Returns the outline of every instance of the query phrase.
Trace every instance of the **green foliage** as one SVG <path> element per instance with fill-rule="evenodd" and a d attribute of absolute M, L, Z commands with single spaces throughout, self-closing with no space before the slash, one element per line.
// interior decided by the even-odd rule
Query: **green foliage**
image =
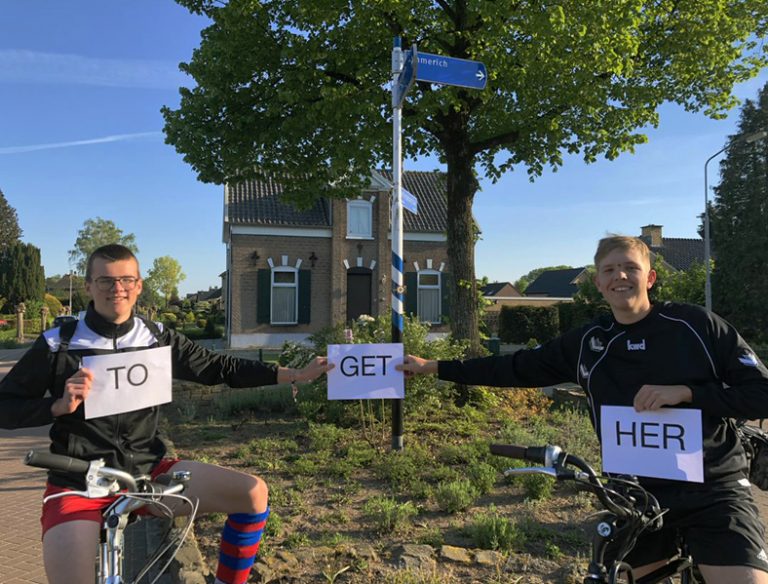
<path fill-rule="evenodd" d="M 144 280 L 144 286 L 161 293 L 165 299 L 165 304 L 167 305 L 178 285 L 186 276 L 182 271 L 180 263 L 175 259 L 169 256 L 163 256 L 155 259 Z"/>
<path fill-rule="evenodd" d="M 375 496 L 368 500 L 363 507 L 363 512 L 366 517 L 372 524 L 374 529 L 381 533 L 403 533 L 409 531 L 411 527 L 411 520 L 418 514 L 418 510 L 412 502 L 399 503 L 393 498 L 387 497 Z"/>
<path fill-rule="evenodd" d="M 485 92 L 415 83 L 403 107 L 404 155 L 410 158 L 434 154 L 447 164 L 449 191 L 448 249 L 456 282 L 473 282 L 475 231 L 470 209 L 479 185 L 476 168 L 494 182 L 511 168 L 525 166 L 531 179 L 563 164 L 564 154 L 580 154 L 587 163 L 603 156 L 611 160 L 647 141 L 641 129 L 659 124 L 658 107 L 667 101 L 718 118 L 738 102 L 731 94 L 734 85 L 752 77 L 766 64 L 766 48 L 761 42 L 767 28 L 765 0 L 724 0 L 718 3 L 667 3 L 645 0 L 632 3 L 609 1 L 541 4 L 523 9 L 510 0 L 464 3 L 458 11 L 450 3 L 419 0 L 412 2 L 271 2 L 176 0 L 181 4 L 211 20 L 191 61 L 180 66 L 196 86 L 182 88 L 179 109 L 163 108 L 167 141 L 178 150 L 203 182 L 232 182 L 256 176 L 283 176 L 284 198 L 307 207 L 319 196 L 355 197 L 372 169 L 391 160 L 389 40 L 399 34 L 405 47 L 418 40 L 418 50 L 484 61 L 490 76 Z M 454 286 L 451 307 L 452 333 L 477 345 L 477 300 L 473 287 Z M 355 136 L 355 141 L 338 140 L 339 136 Z"/>
<path fill-rule="evenodd" d="M 240 416 L 258 412 L 278 413 L 295 412 L 296 406 L 291 393 L 290 387 L 281 385 L 255 388 L 239 389 L 217 395 L 214 401 L 214 406 L 219 415 L 226 417 Z"/>
<path fill-rule="evenodd" d="M 465 510 L 476 500 L 479 494 L 471 482 L 465 479 L 461 479 L 453 481 L 440 483 L 436 488 L 434 492 L 435 501 L 441 510 L 450 513 L 454 513 Z"/>
<path fill-rule="evenodd" d="M 0 252 L 0 294 L 6 301 L 6 312 L 15 311 L 16 305 L 23 302 L 42 301 L 45 293 L 45 277 L 39 248 L 27 243 L 16 242 L 9 245 Z M 33 315 L 38 317 L 39 312 Z M 28 316 L 33 314 L 29 311 Z"/>
<path fill-rule="evenodd" d="M 7 201 L 0 189 L 0 253 L 13 244 L 20 242 L 22 231 L 19 226 L 17 212 Z"/>
<path fill-rule="evenodd" d="M 84 222 L 83 227 L 78 233 L 73 249 L 68 252 L 71 264 L 75 266 L 78 273 L 84 274 L 88 257 L 95 249 L 104 245 L 118 243 L 130 249 L 134 254 L 138 253 L 134 234 L 123 234 L 122 230 L 118 228 L 114 222 L 97 217 L 96 219 L 88 219 Z"/>
<path fill-rule="evenodd" d="M 768 342 L 768 313 L 765 309 L 765 300 L 768 295 L 768 279 L 764 276 L 768 270 L 768 205 L 768 154 L 766 137 L 759 141 L 751 141 L 757 133 L 768 129 L 768 83 L 759 92 L 756 100 L 747 100 L 742 108 L 738 131 L 726 145 L 726 156 L 720 166 L 721 183 L 715 189 L 715 197 L 710 211 L 712 251 L 716 260 L 712 277 L 712 294 L 714 310 L 735 325 L 744 337 L 756 342 Z"/>
<path fill-rule="evenodd" d="M 512 521 L 500 515 L 493 504 L 487 512 L 481 513 L 468 527 L 469 534 L 476 546 L 483 549 L 507 551 L 521 551 L 525 543 L 525 536 Z"/>
<path fill-rule="evenodd" d="M 543 342 L 553 339 L 559 332 L 559 315 L 557 306 L 536 307 L 532 306 L 502 306 L 499 321 L 499 336 L 503 342 L 512 343 L 526 343 L 531 337 Z"/>

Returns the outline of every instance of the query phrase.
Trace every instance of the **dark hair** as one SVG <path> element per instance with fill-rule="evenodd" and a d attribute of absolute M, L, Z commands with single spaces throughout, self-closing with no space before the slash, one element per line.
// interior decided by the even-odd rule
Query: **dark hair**
<path fill-rule="evenodd" d="M 109 262 L 122 261 L 132 259 L 136 261 L 138 272 L 139 268 L 139 264 L 138 260 L 132 251 L 128 248 L 120 244 L 108 244 L 98 248 L 92 252 L 88 258 L 87 263 L 85 277 L 86 281 L 91 281 L 92 266 L 95 259 L 99 258 Z"/>

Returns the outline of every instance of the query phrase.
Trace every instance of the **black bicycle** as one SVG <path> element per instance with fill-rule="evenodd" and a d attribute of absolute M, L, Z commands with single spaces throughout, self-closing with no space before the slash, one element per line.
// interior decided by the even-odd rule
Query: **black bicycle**
<path fill-rule="evenodd" d="M 598 477 L 596 473 L 582 458 L 565 452 L 557 446 L 550 445 L 535 447 L 495 444 L 490 445 L 491 454 L 539 463 L 545 465 L 541 467 L 513 468 L 504 471 L 506 476 L 521 474 L 543 474 L 561 481 L 574 481 L 595 494 L 604 508 L 599 517 L 592 540 L 591 558 L 583 584 L 662 584 L 671 583 L 674 576 L 679 576 L 680 584 L 694 584 L 703 582 L 682 541 L 679 548 L 680 552 L 661 568 L 639 578 L 633 576 L 632 567 L 624 561 L 642 533 L 657 531 L 662 527 L 665 510 L 661 509 L 656 498 L 639 484 L 635 477 L 625 476 L 612 476 Z M 606 561 L 606 554 L 610 545 L 610 559 Z"/>

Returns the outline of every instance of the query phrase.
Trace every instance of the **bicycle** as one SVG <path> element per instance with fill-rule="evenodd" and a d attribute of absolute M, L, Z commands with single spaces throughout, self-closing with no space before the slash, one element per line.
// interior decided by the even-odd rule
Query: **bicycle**
<path fill-rule="evenodd" d="M 604 511 L 600 512 L 591 546 L 591 558 L 583 584 L 664 584 L 672 582 L 671 577 L 679 575 L 681 584 L 696 584 L 702 581 L 682 541 L 679 546 L 680 552 L 668 563 L 655 571 L 636 579 L 632 573 L 632 567 L 623 560 L 634 546 L 640 533 L 657 531 L 662 528 L 664 512 L 655 497 L 640 485 L 635 477 L 623 476 L 608 476 L 601 479 L 591 467 L 580 457 L 564 452 L 557 446 L 551 445 L 532 447 L 498 444 L 490 444 L 491 454 L 539 463 L 545 465 L 541 467 L 511 468 L 504 472 L 505 476 L 520 474 L 544 474 L 560 481 L 571 480 L 593 492 L 604 507 Z M 605 556 L 610 543 L 616 551 L 614 559 L 606 567 Z"/>
<path fill-rule="evenodd" d="M 97 561 L 96 584 L 135 584 L 143 579 L 168 554 L 165 564 L 159 570 L 151 583 L 156 583 L 169 566 L 191 529 L 199 505 L 182 494 L 191 474 L 186 471 L 179 471 L 157 477 L 154 481 L 145 475 L 135 477 L 126 472 L 105 466 L 103 459 L 88 461 L 50 453 L 31 450 L 26 454 L 24 461 L 26 465 L 49 470 L 55 470 L 84 474 L 87 488 L 83 491 L 70 491 L 49 495 L 44 501 L 65 496 L 80 496 L 90 498 L 98 498 L 116 495 L 115 499 L 103 512 Z M 169 505 L 162 501 L 166 498 L 180 500 L 190 507 L 187 523 L 172 537 L 170 528 L 163 538 L 163 542 L 146 561 L 144 566 L 132 580 L 127 578 L 124 571 L 125 549 L 124 532 L 129 523 L 139 519 L 137 511 L 149 505 L 162 516 L 172 519 L 174 514 Z"/>

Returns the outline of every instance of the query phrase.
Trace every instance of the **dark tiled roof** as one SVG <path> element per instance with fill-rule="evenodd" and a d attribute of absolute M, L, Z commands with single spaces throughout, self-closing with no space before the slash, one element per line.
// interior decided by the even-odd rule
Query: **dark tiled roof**
<path fill-rule="evenodd" d="M 484 297 L 490 297 L 498 295 L 503 289 L 508 286 L 512 288 L 516 293 L 517 291 L 510 282 L 494 282 L 488 284 L 482 288 L 481 292 Z"/>
<path fill-rule="evenodd" d="M 676 269 L 686 271 L 696 262 L 704 264 L 704 243 L 702 239 L 668 238 L 662 238 L 662 246 L 650 246 L 650 237 L 640 237 L 647 243 L 654 254 L 659 254 L 663 257 L 664 261 Z"/>
<path fill-rule="evenodd" d="M 566 269 L 545 271 L 541 274 L 525 289 L 525 296 L 543 296 L 563 298 L 572 297 L 578 290 L 578 285 L 574 283 L 575 279 L 586 269 L 583 267 Z"/>
<path fill-rule="evenodd" d="M 226 187 L 227 208 L 225 220 L 232 224 L 286 226 L 331 227 L 330 202 L 324 198 L 317 200 L 309 210 L 298 210 L 279 199 L 283 189 L 279 182 L 272 179 L 262 180 L 253 179 Z M 403 176 L 403 187 L 418 198 L 418 216 L 408 211 L 403 212 L 404 231 L 417 232 L 437 232 L 444 233 L 447 229 L 447 211 L 445 174 L 438 172 L 405 172 Z M 391 184 L 391 171 L 377 171 L 381 176 Z"/>
<path fill-rule="evenodd" d="M 282 185 L 271 178 L 261 180 L 250 180 L 226 186 L 226 215 L 224 220 L 232 224 L 248 224 L 282 226 L 331 227 L 330 209 L 326 199 L 318 199 L 309 210 L 299 210 L 281 200 L 283 189 Z"/>
<path fill-rule="evenodd" d="M 415 196 L 418 200 L 418 214 L 416 215 L 407 210 L 403 210 L 403 219 L 404 231 L 429 232 L 438 232 L 443 233 L 447 231 L 446 174 L 441 172 L 430 172 L 404 171 L 403 176 L 403 188 Z M 388 182 L 392 183 L 393 179 L 391 171 L 379 170 L 379 174 L 385 178 Z"/>

